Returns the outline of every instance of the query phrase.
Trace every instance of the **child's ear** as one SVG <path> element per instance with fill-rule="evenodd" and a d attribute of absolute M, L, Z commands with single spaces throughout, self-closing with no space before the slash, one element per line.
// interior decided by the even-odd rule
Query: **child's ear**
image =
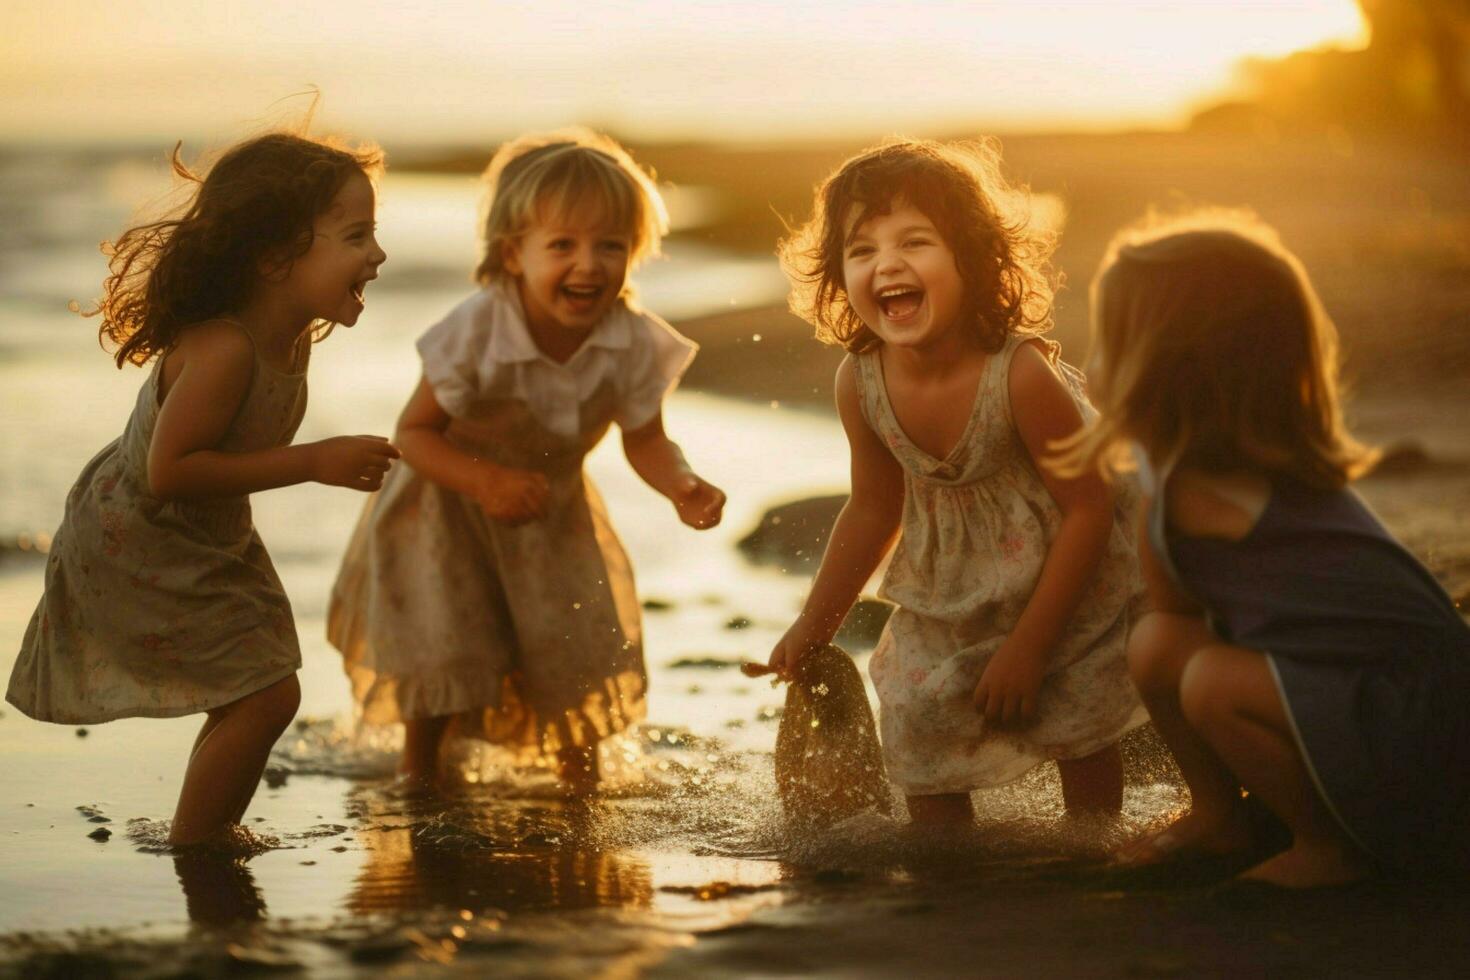
<path fill-rule="evenodd" d="M 273 282 L 281 282 L 288 276 L 292 262 L 287 249 L 273 249 L 259 256 L 256 262 L 256 272 L 262 279 Z"/>
<path fill-rule="evenodd" d="M 522 275 L 523 267 L 521 262 L 520 243 L 518 239 L 508 238 L 500 242 L 501 264 L 503 269 L 512 276 L 518 277 Z"/>

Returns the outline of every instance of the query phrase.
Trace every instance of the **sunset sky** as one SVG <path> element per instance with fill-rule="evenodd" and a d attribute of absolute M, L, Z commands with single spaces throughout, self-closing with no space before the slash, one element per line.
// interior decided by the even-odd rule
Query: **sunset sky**
<path fill-rule="evenodd" d="M 1254 0 L 1227 2 L 914 2 L 850 0 L 474 3 L 413 0 L 336 2 L 133 0 L 7 0 L 0 8 L 0 140 L 87 142 L 229 135 L 300 107 L 302 100 L 278 101 L 313 84 L 324 94 L 321 119 L 326 126 L 380 139 L 479 142 L 521 129 L 585 122 L 638 138 L 750 138 L 927 130 L 968 123 L 1004 130 L 1176 125 L 1201 101 L 1229 92 L 1238 59 L 1330 44 L 1364 44 L 1362 19 L 1353 0 Z"/>

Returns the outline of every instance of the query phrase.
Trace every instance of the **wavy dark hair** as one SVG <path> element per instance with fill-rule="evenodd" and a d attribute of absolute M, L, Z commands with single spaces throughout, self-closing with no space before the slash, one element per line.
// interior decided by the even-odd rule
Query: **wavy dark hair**
<path fill-rule="evenodd" d="M 104 295 L 87 315 L 100 315 L 99 342 L 114 345 L 118 368 L 129 362 L 140 365 L 169 350 L 187 326 L 237 310 L 248 301 L 264 265 L 273 264 L 286 269 L 312 247 L 314 223 L 354 173 L 375 180 L 382 170 L 383 155 L 375 145 L 351 147 L 288 133 L 272 133 L 241 142 L 225 152 L 203 177 L 183 163 L 179 143 L 171 154 L 172 170 L 179 178 L 198 185 L 181 214 L 129 228 L 114 241 L 102 244 L 111 271 L 104 283 Z M 313 325 L 317 333 L 330 324 Z"/>
<path fill-rule="evenodd" d="M 1050 329 L 1055 278 L 1050 263 L 1056 235 L 1033 222 L 1027 193 L 1001 176 L 999 150 L 993 141 L 946 143 L 924 140 L 901 139 L 887 142 L 850 158 L 817 188 L 813 217 L 779 244 L 778 257 L 791 285 L 789 304 L 792 311 L 814 325 L 818 339 L 859 353 L 882 342 L 862 322 L 848 302 L 842 260 L 852 230 L 874 215 L 889 214 L 899 202 L 915 207 L 932 222 L 954 254 L 964 286 L 963 316 L 971 322 L 985 350 L 998 351 L 1009 332 L 1042 333 Z"/>

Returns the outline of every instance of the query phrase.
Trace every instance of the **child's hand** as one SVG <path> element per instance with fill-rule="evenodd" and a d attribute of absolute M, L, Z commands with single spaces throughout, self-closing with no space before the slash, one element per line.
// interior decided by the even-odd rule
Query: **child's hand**
<path fill-rule="evenodd" d="M 481 464 L 475 476 L 473 496 L 486 515 L 493 520 L 510 525 L 522 524 L 545 516 L 549 491 L 549 484 L 545 475 L 539 472 L 496 466 L 492 464 Z"/>
<path fill-rule="evenodd" d="M 311 464 L 312 480 L 322 484 L 346 487 L 367 492 L 378 490 L 393 459 L 398 458 L 400 454 L 384 437 L 371 435 L 332 437 L 309 445 L 312 451 Z"/>
<path fill-rule="evenodd" d="M 811 635 L 801 622 L 792 625 L 774 647 L 768 661 L 769 669 L 785 680 L 790 681 L 800 660 L 826 645 L 828 641 Z M 746 676 L 758 676 L 751 670 L 745 670 Z"/>
<path fill-rule="evenodd" d="M 1008 640 L 997 650 L 984 670 L 972 696 L 976 710 L 984 714 L 987 723 L 998 728 L 1022 728 L 1035 717 L 1039 690 L 1045 673 L 1046 660 L 1042 651 L 1011 645 Z"/>
<path fill-rule="evenodd" d="M 682 522 L 691 527 L 702 530 L 716 526 L 721 520 L 723 506 L 727 499 L 724 492 L 692 473 L 685 476 L 670 498 Z"/>

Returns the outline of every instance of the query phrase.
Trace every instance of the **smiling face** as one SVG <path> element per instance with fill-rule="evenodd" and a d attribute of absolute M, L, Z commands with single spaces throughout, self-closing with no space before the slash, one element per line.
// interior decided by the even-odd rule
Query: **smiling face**
<path fill-rule="evenodd" d="M 361 174 L 352 174 L 332 202 L 315 220 L 313 241 L 309 250 L 292 264 L 285 284 L 303 319 L 322 320 L 353 326 L 364 309 L 364 293 L 367 283 L 377 277 L 377 270 L 387 257 L 375 238 L 375 194 L 371 182 Z"/>
<path fill-rule="evenodd" d="M 541 214 L 519 237 L 505 246 L 504 267 L 515 281 L 532 336 L 543 349 L 562 348 L 569 340 L 578 344 L 610 310 L 624 289 L 629 269 L 631 238 L 625 230 L 610 227 L 600 207 L 584 205 L 570 208 L 565 214 Z"/>
<path fill-rule="evenodd" d="M 901 347 L 925 348 L 945 339 L 959 324 L 964 298 L 964 285 L 953 252 L 927 215 L 901 199 L 894 202 L 888 214 L 873 214 L 854 227 L 855 216 L 849 216 L 843 258 L 843 277 L 849 304 L 864 324 L 885 343 Z"/>

